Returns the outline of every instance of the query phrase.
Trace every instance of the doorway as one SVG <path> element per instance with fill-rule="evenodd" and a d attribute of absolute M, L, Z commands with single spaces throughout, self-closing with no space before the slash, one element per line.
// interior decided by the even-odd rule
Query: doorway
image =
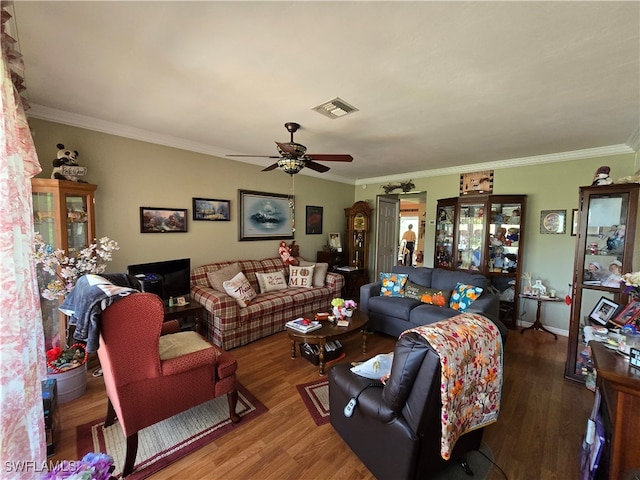
<path fill-rule="evenodd" d="M 392 266 L 403 263 L 401 256 L 402 252 L 400 240 L 409 223 L 411 223 L 416 234 L 416 245 L 414 249 L 414 260 L 413 265 L 424 266 L 424 253 L 426 222 L 426 204 L 427 192 L 413 192 L 409 193 L 377 195 L 376 219 L 377 231 L 375 248 L 376 272 L 376 277 L 383 271 L 390 271 Z"/>

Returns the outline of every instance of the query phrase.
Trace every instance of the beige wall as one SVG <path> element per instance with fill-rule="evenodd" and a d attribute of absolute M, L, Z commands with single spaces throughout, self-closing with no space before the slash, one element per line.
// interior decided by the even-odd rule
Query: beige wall
<path fill-rule="evenodd" d="M 523 257 L 522 272 L 532 272 L 534 279 L 541 279 L 545 285 L 556 290 L 563 297 L 567 294 L 573 273 L 575 238 L 569 234 L 572 209 L 578 208 L 578 186 L 590 185 L 597 168 L 602 165 L 610 165 L 613 179 L 633 174 L 638 168 L 636 155 L 629 154 L 531 166 L 498 169 L 494 170 L 494 194 L 527 194 L 525 233 L 525 252 Z M 427 191 L 425 246 L 425 266 L 432 266 L 435 237 L 435 226 L 428 223 L 435 220 L 437 199 L 459 196 L 459 174 L 425 178 L 412 178 L 416 191 Z M 568 217 L 567 233 L 563 235 L 539 234 L 540 210 L 565 209 Z M 571 308 L 562 303 L 545 305 L 544 323 L 555 328 L 559 334 L 568 329 Z M 355 201 L 368 200 L 375 206 L 375 196 L 383 193 L 380 183 L 355 187 Z M 535 318 L 535 302 L 520 304 L 520 311 L 525 313 L 523 320 L 532 323 Z"/>
<path fill-rule="evenodd" d="M 113 262 L 109 266 L 109 271 L 125 271 L 128 264 L 189 257 L 193 267 L 210 262 L 239 259 L 257 259 L 278 256 L 279 240 L 238 242 L 238 189 L 252 190 L 284 194 L 290 194 L 291 178 L 281 171 L 261 172 L 259 166 L 153 144 L 31 118 L 30 124 L 34 132 L 34 140 L 43 171 L 38 177 L 49 178 L 57 151 L 56 145 L 60 143 L 79 152 L 79 164 L 88 167 L 87 181 L 98 185 L 96 196 L 97 235 L 109 237 L 119 242 L 121 249 L 115 253 Z M 295 178 L 296 210 L 296 242 L 300 247 L 301 256 L 314 261 L 318 250 L 327 242 L 327 232 L 342 232 L 344 228 L 344 208 L 353 205 L 353 186 L 298 174 Z M 188 233 L 154 234 L 140 234 L 139 206 L 179 208 L 188 208 Z M 224 199 L 231 200 L 231 222 L 191 221 L 193 197 Z M 305 205 L 324 207 L 323 235 L 305 235 Z"/>
<path fill-rule="evenodd" d="M 43 170 L 41 177 L 49 178 L 59 142 L 80 152 L 79 163 L 90 168 L 86 179 L 98 185 L 96 197 L 97 235 L 114 238 L 122 245 L 110 266 L 109 271 L 124 271 L 128 264 L 186 257 L 191 257 L 193 266 L 216 261 L 277 256 L 278 241 L 238 242 L 238 189 L 288 194 L 291 186 L 290 178 L 280 171 L 264 172 L 257 166 L 31 118 L 36 147 Z M 610 165 L 613 179 L 635 173 L 639 168 L 637 155 L 629 154 L 606 157 L 494 170 L 494 194 L 524 194 L 528 196 L 525 239 L 526 245 L 522 268 L 564 296 L 572 279 L 575 237 L 568 235 L 545 235 L 539 233 L 540 210 L 565 209 L 569 218 L 578 201 L 578 187 L 591 184 L 595 170 L 602 165 Z M 304 257 L 314 260 L 316 253 L 326 242 L 328 232 L 344 232 L 344 209 L 359 200 L 366 200 L 375 207 L 376 195 L 383 193 L 380 183 L 356 187 L 298 174 L 295 178 L 296 206 L 296 240 Z M 228 222 L 189 222 L 187 233 L 161 234 L 139 234 L 139 206 L 187 208 L 191 217 L 192 197 L 228 199 L 232 202 L 232 220 Z M 432 266 L 435 229 L 429 222 L 435 219 L 437 200 L 459 195 L 459 174 L 413 179 L 417 191 L 427 191 L 425 246 L 425 266 Z M 569 308 L 563 303 L 545 305 L 544 322 L 560 333 L 569 327 Z M 305 205 L 324 206 L 323 235 L 304 235 Z M 524 322 L 533 322 L 536 307 L 532 304 L 520 304 Z"/>

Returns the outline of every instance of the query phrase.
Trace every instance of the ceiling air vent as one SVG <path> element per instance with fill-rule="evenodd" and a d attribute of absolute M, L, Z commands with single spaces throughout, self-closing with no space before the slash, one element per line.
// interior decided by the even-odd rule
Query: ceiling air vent
<path fill-rule="evenodd" d="M 318 106 L 311 109 L 332 119 L 343 117 L 353 112 L 359 111 L 358 109 L 350 105 L 343 100 L 338 97 Z"/>

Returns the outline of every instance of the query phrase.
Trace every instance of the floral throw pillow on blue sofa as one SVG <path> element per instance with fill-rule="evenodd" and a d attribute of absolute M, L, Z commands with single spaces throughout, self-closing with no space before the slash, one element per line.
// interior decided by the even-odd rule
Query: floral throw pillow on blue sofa
<path fill-rule="evenodd" d="M 464 313 L 473 302 L 483 293 L 483 288 L 464 284 L 458 282 L 452 293 L 450 300 L 450 308 Z"/>
<path fill-rule="evenodd" d="M 405 293 L 405 286 L 408 278 L 408 274 L 388 273 L 380 273 L 381 287 L 380 296 L 395 297 L 404 297 Z"/>

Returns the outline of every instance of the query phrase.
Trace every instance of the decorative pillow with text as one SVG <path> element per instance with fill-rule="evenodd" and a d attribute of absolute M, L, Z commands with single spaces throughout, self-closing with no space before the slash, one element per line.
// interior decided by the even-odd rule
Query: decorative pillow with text
<path fill-rule="evenodd" d="M 224 282 L 223 285 L 225 292 L 230 296 L 234 298 L 240 307 L 247 307 L 257 295 L 255 291 L 244 274 L 240 272 L 230 280 Z"/>
<path fill-rule="evenodd" d="M 410 281 L 408 281 L 405 287 L 405 297 L 413 298 L 422 302 L 423 303 L 434 305 L 440 307 L 445 307 L 449 306 L 450 299 L 452 291 L 448 290 L 434 289 L 418 285 Z"/>
<path fill-rule="evenodd" d="M 256 272 L 255 274 L 260 288 L 260 292 L 264 293 L 272 291 L 286 289 L 287 287 L 287 281 L 285 277 L 284 271 L 280 271 L 276 272 L 270 272 L 266 273 Z"/>
<path fill-rule="evenodd" d="M 290 265 L 289 276 L 289 287 L 300 287 L 313 288 L 313 278 L 315 266 L 296 266 Z"/>

